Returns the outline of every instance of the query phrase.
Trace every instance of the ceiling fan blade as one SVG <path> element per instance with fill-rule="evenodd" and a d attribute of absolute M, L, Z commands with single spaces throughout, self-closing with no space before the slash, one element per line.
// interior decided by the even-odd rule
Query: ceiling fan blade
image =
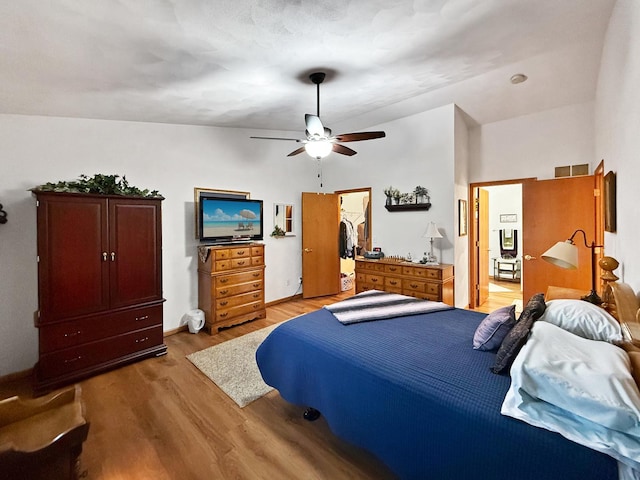
<path fill-rule="evenodd" d="M 305 147 L 303 146 L 293 151 L 287 155 L 289 157 L 297 155 L 305 151 Z"/>
<path fill-rule="evenodd" d="M 349 148 L 339 144 L 334 144 L 332 148 L 333 151 L 337 153 L 349 156 L 354 156 L 357 152 Z"/>
<path fill-rule="evenodd" d="M 366 132 L 350 133 L 336 135 L 336 140 L 340 142 L 349 142 L 367 140 L 381 138 L 385 137 L 386 135 L 384 131 L 374 131 L 370 132 Z"/>
<path fill-rule="evenodd" d="M 249 138 L 254 139 L 260 139 L 277 140 L 292 141 L 301 142 L 304 140 L 292 138 L 271 137 L 252 136 Z"/>
<path fill-rule="evenodd" d="M 309 114 L 305 114 L 305 121 L 307 133 L 308 136 L 319 136 L 321 137 L 325 135 L 325 129 L 319 117 L 319 116 Z"/>

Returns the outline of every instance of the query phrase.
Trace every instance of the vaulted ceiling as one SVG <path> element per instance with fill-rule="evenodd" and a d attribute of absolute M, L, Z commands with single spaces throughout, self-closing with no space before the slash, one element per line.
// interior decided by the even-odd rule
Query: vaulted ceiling
<path fill-rule="evenodd" d="M 307 75 L 317 69 L 329 73 L 321 91 L 321 117 L 335 128 L 355 130 L 450 103 L 458 104 L 473 121 L 482 124 L 560 106 L 589 101 L 594 98 L 603 39 L 615 0 L 143 0 L 19 0 L 0 3 L 0 113 L 28 114 L 282 130 L 301 130 L 304 113 L 316 113 L 316 92 Z M 514 86 L 509 78 L 518 72 L 528 75 L 528 81 Z"/>

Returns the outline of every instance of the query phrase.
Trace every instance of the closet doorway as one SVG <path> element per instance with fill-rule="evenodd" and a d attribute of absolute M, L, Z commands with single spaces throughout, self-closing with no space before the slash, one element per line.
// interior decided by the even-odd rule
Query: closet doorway
<path fill-rule="evenodd" d="M 341 283 L 343 291 L 352 290 L 355 285 L 355 257 L 363 255 L 365 251 L 372 251 L 371 207 L 371 188 L 361 188 L 348 190 L 336 191 L 339 196 L 340 220 L 340 265 Z"/>

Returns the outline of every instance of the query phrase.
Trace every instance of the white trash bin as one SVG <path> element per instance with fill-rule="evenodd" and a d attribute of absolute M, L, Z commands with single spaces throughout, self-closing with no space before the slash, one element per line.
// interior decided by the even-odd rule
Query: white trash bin
<path fill-rule="evenodd" d="M 186 322 L 188 326 L 189 332 L 195 334 L 199 332 L 203 327 L 205 323 L 205 316 L 203 311 L 199 309 L 195 309 L 190 311 L 185 314 Z"/>

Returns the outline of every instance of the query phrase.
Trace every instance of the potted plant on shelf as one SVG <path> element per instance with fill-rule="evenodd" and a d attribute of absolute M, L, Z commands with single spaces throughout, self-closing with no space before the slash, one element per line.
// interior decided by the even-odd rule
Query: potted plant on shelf
<path fill-rule="evenodd" d="M 270 236 L 277 238 L 280 238 L 285 237 L 285 232 L 283 229 L 276 225 L 273 230 Z"/>
<path fill-rule="evenodd" d="M 429 190 L 424 187 L 420 186 L 417 186 L 414 190 L 414 192 L 416 203 L 429 203 L 430 197 L 429 199 L 428 191 Z"/>

